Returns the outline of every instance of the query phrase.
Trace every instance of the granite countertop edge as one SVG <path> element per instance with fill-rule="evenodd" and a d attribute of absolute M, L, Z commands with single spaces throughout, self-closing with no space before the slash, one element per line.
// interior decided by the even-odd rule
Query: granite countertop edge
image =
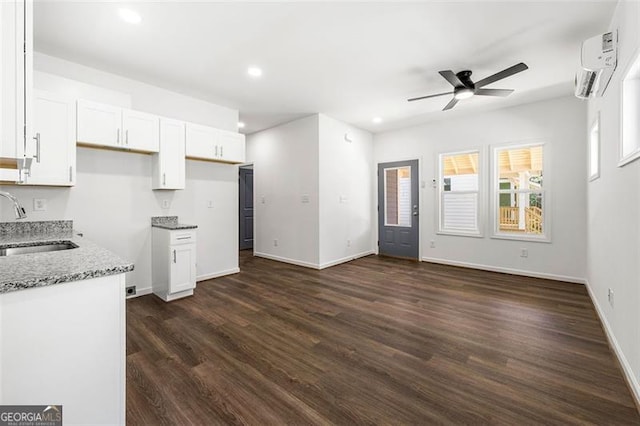
<path fill-rule="evenodd" d="M 0 247 L 24 246 L 71 241 L 78 248 L 51 252 L 24 254 L 4 257 L 0 257 L 0 295 L 16 291 L 119 274 L 134 270 L 134 264 L 124 260 L 106 249 L 101 247 L 86 239 L 75 231 L 34 234 L 6 235 L 0 237 Z"/>
<path fill-rule="evenodd" d="M 197 225 L 183 224 L 177 223 L 179 224 L 152 224 L 152 228 L 153 227 L 170 230 L 194 229 L 197 229 Z"/>

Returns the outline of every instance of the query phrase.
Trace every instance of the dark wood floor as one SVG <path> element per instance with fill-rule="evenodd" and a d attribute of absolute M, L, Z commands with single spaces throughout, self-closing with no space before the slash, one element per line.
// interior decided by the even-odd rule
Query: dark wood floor
<path fill-rule="evenodd" d="M 194 296 L 167 304 L 152 295 L 127 301 L 127 422 L 132 425 L 187 424 L 443 424 L 640 424 L 640 417 L 611 352 L 584 286 L 372 256 L 321 271 L 316 271 L 253 257 L 246 251 L 241 256 L 241 274 L 199 283 Z"/>

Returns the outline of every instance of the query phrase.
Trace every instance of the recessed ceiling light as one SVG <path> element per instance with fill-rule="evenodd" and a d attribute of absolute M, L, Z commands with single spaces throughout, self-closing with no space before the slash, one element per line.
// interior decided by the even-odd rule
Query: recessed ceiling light
<path fill-rule="evenodd" d="M 252 66 L 248 68 L 247 72 L 250 76 L 255 77 L 261 77 L 263 73 L 261 69 L 258 67 Z"/>
<path fill-rule="evenodd" d="M 120 10 L 119 8 L 119 14 L 120 16 L 125 22 L 133 24 L 138 24 L 140 23 L 142 19 L 140 15 L 136 12 L 130 9 L 121 8 Z"/>
<path fill-rule="evenodd" d="M 245 123 L 241 121 L 240 120 L 237 124 L 237 127 L 241 129 L 245 128 Z"/>
<path fill-rule="evenodd" d="M 382 118 L 380 117 L 374 117 L 372 120 L 372 121 L 374 124 L 378 124 L 382 122 Z"/>

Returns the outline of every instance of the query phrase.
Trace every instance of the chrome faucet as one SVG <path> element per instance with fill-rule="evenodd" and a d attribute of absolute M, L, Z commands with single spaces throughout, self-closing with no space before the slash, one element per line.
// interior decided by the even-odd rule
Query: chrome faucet
<path fill-rule="evenodd" d="M 23 219 L 27 217 L 25 209 L 21 205 L 16 197 L 7 192 L 0 191 L 0 196 L 5 196 L 3 197 L 7 198 L 13 202 L 16 216 L 17 219 Z"/>

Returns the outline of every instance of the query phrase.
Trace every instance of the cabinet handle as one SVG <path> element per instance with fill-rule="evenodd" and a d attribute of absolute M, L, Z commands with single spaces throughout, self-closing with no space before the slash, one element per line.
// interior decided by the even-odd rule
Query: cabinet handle
<path fill-rule="evenodd" d="M 117 129 L 117 144 L 120 144 L 120 129 Z"/>
<path fill-rule="evenodd" d="M 73 166 L 70 166 L 69 169 L 69 182 L 72 182 L 73 180 L 72 175 L 73 177 Z"/>
<path fill-rule="evenodd" d="M 125 140 L 126 145 L 129 145 L 129 139 L 128 134 L 129 136 L 128 130 L 128 128 L 125 132 Z"/>
<path fill-rule="evenodd" d="M 173 262 L 174 264 L 177 263 L 176 258 L 176 251 L 174 248 L 173 253 Z"/>
<path fill-rule="evenodd" d="M 166 173 L 163 173 L 163 186 L 166 185 Z"/>
<path fill-rule="evenodd" d="M 33 138 L 36 142 L 36 153 L 34 156 L 36 159 L 37 163 L 40 163 L 41 161 L 41 157 L 40 152 L 41 154 L 41 148 L 40 133 L 36 133 L 36 136 Z"/>

